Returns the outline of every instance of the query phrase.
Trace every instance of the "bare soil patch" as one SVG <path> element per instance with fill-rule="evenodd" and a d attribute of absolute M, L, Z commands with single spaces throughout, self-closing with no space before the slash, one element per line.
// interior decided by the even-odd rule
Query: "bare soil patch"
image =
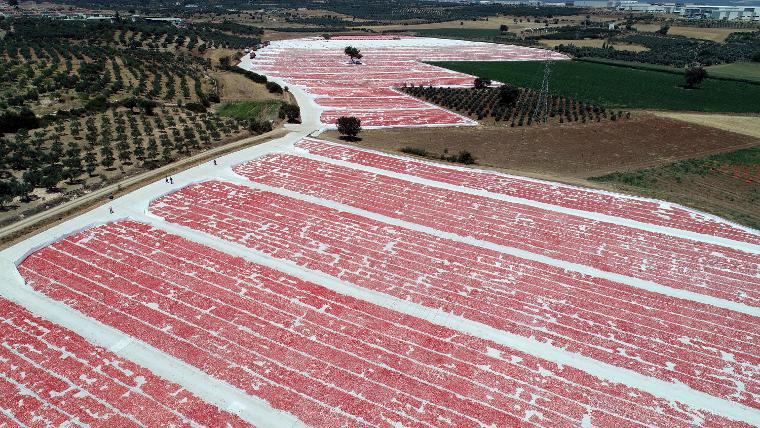
<path fill-rule="evenodd" d="M 471 127 L 407 128 L 368 130 L 361 133 L 362 140 L 355 144 L 388 151 L 397 151 L 405 147 L 420 148 L 434 154 L 442 154 L 446 149 L 451 153 L 468 150 L 476 159 L 479 166 L 503 169 L 522 174 L 575 182 L 580 179 L 612 172 L 665 164 L 677 160 L 703 156 L 753 146 L 760 142 L 755 138 L 722 130 L 647 114 L 637 114 L 630 120 L 611 123 L 569 124 L 518 128 L 485 126 Z M 321 137 L 334 141 L 340 141 L 335 131 L 323 133 Z"/>

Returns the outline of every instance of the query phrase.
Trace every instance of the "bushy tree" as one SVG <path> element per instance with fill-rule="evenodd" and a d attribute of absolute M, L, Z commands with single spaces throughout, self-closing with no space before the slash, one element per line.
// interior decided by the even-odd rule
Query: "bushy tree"
<path fill-rule="evenodd" d="M 300 110 L 299 106 L 295 104 L 286 103 L 281 105 L 280 111 L 283 116 L 291 123 L 295 123 L 299 122 L 300 114 Z"/>
<path fill-rule="evenodd" d="M 17 190 L 18 182 L 13 178 L 9 180 L 0 180 L 0 208 L 5 208 L 5 205 L 13 200 L 16 195 L 17 197 Z"/>
<path fill-rule="evenodd" d="M 76 143 L 70 143 L 66 153 L 66 157 L 63 162 L 65 168 L 64 173 L 65 178 L 69 180 L 69 183 L 73 184 L 74 180 L 83 173 L 83 168 L 81 154 L 81 149 Z"/>
<path fill-rule="evenodd" d="M 499 99 L 500 103 L 509 106 L 514 105 L 517 101 L 519 97 L 520 93 L 519 89 L 513 85 L 505 84 L 500 87 L 499 92 Z"/>
<path fill-rule="evenodd" d="M 687 68 L 684 74 L 685 83 L 685 87 L 689 89 L 694 89 L 698 87 L 707 76 L 707 71 L 703 67 L 699 66 L 692 66 Z"/>
<path fill-rule="evenodd" d="M 351 138 L 356 138 L 361 131 L 361 122 L 358 118 L 351 116 L 343 116 L 338 118 L 336 122 L 338 132 L 342 135 L 347 136 Z"/>
<path fill-rule="evenodd" d="M 363 56 L 358 48 L 350 46 L 348 46 L 344 49 L 344 53 L 350 58 L 350 63 L 354 63 L 362 58 L 363 58 Z"/>
<path fill-rule="evenodd" d="M 473 83 L 475 88 L 478 89 L 484 89 L 490 86 L 492 82 L 490 79 L 481 77 L 476 77 L 478 78 L 475 78 Z"/>

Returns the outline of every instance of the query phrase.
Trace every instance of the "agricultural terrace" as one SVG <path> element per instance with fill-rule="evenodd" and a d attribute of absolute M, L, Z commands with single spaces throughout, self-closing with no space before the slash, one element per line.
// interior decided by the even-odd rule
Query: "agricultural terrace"
<path fill-rule="evenodd" d="M 364 127 L 393 126 L 455 125 L 475 125 L 473 120 L 414 98 L 395 89 L 404 85 L 427 86 L 472 86 L 473 76 L 426 65 L 420 61 L 467 60 L 477 61 L 566 59 L 562 55 L 546 50 L 514 46 L 439 39 L 384 36 L 366 36 L 361 38 L 350 40 L 351 45 L 362 50 L 362 64 L 350 64 L 343 51 L 349 41 L 340 37 L 329 40 L 318 38 L 278 41 L 257 52 L 255 59 L 244 58 L 240 67 L 281 80 L 284 85 L 301 87 L 312 97 L 321 110 L 320 121 L 327 126 L 333 126 L 339 116 L 354 116 L 360 119 Z"/>
<path fill-rule="evenodd" d="M 251 147 L 160 180 L 38 234 L 0 253 L 0 280 L 2 335 L 0 350 L 0 424 L 21 425 L 26 422 L 112 426 L 193 425 L 197 426 L 318 427 L 648 426 L 667 427 L 710 426 L 735 427 L 760 426 L 760 290 L 760 232 L 676 204 L 397 156 L 309 137 L 340 113 L 362 114 L 373 127 L 414 123 L 434 126 L 462 117 L 429 105 L 430 115 L 389 109 L 388 96 L 398 103 L 425 103 L 388 89 L 395 81 L 367 66 L 374 55 L 375 67 L 417 82 L 463 84 L 472 77 L 418 63 L 419 59 L 450 59 L 455 54 L 476 59 L 546 55 L 537 50 L 478 44 L 441 45 L 439 41 L 351 39 L 327 43 L 310 39 L 274 45 L 243 66 L 265 68 L 301 102 L 303 120 L 284 137 Z M 366 65 L 349 65 L 341 55 L 345 44 L 362 47 Z M 309 97 L 341 104 L 314 109 Z"/>
<path fill-rule="evenodd" d="M 678 110 L 713 112 L 736 112 L 741 113 L 760 112 L 760 85 L 737 81 L 707 78 L 697 89 L 685 89 L 683 74 L 679 73 L 634 68 L 582 61 L 556 61 L 551 66 L 550 92 L 564 96 L 576 98 L 612 108 Z M 537 89 L 541 88 L 544 64 L 530 61 L 514 62 L 446 62 L 438 61 L 431 64 L 463 73 L 484 77 L 519 86 Z"/>
<path fill-rule="evenodd" d="M 211 106 L 224 100 L 229 90 L 236 78 L 245 80 L 248 87 L 261 89 L 273 103 L 286 103 L 288 94 L 268 92 L 264 85 L 252 82 L 242 75 L 217 67 L 218 59 L 257 43 L 260 30 L 252 27 L 228 24 L 201 24 L 180 28 L 168 24 L 138 21 L 97 22 L 20 17 L 0 19 L 0 117 L 0 224 L 6 224 L 142 172 L 158 168 L 218 146 L 269 130 L 280 119 L 278 114 L 221 117 Z M 248 92 L 255 101 L 257 94 Z"/>

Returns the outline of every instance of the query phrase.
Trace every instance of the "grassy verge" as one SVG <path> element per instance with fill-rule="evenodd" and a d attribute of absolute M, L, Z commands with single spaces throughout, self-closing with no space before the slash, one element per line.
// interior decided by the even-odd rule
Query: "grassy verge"
<path fill-rule="evenodd" d="M 656 64 L 641 63 L 629 61 L 598 58 L 592 58 L 577 58 L 575 61 L 610 65 L 635 69 L 657 71 L 670 73 L 674 74 L 683 75 L 684 71 L 682 68 Z"/>
<path fill-rule="evenodd" d="M 760 83 L 760 62 L 738 62 L 740 63 L 724 64 L 707 67 L 708 74 L 715 77 L 746 80 Z"/>
<path fill-rule="evenodd" d="M 228 102 L 221 105 L 217 111 L 219 115 L 234 118 L 240 120 L 277 120 L 280 108 L 283 103 L 281 100 L 257 100 L 255 101 L 246 101 Z"/>
<path fill-rule="evenodd" d="M 706 79 L 698 89 L 683 89 L 683 75 L 651 69 L 636 69 L 608 64 L 583 61 L 555 61 L 551 67 L 550 91 L 559 95 L 582 99 L 611 108 L 675 110 L 748 113 L 760 111 L 760 85 L 736 81 L 713 79 Z M 432 62 L 433 65 L 534 89 L 540 88 L 545 64 L 541 61 L 508 61 L 504 62 Z"/>
<path fill-rule="evenodd" d="M 674 162 L 663 166 L 646 168 L 627 172 L 620 172 L 589 178 L 590 181 L 607 184 L 616 189 L 640 194 L 647 196 L 675 201 L 725 217 L 760 230 L 760 210 L 756 210 L 760 203 L 760 146 L 711 156 Z"/>

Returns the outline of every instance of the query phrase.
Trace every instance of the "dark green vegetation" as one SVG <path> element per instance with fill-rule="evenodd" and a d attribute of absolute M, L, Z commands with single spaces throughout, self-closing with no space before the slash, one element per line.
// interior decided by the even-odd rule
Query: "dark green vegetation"
<path fill-rule="evenodd" d="M 606 27 L 592 26 L 565 26 L 561 27 L 553 27 L 547 30 L 549 33 L 535 37 L 535 38 L 559 40 L 568 39 L 580 40 L 581 39 L 605 39 L 621 34 L 620 30 L 611 30 Z"/>
<path fill-rule="evenodd" d="M 431 153 L 424 149 L 407 146 L 400 149 L 399 151 L 404 153 L 422 157 L 456 163 L 459 163 L 468 165 L 475 164 L 475 159 L 469 151 L 461 151 L 455 154 L 449 154 L 448 149 L 445 149 L 444 152 L 438 155 Z"/>
<path fill-rule="evenodd" d="M 724 43 L 678 36 L 665 35 L 653 33 L 630 33 L 610 38 L 612 42 L 628 43 L 642 45 L 650 50 L 642 52 L 635 52 L 610 48 L 580 47 L 573 45 L 559 45 L 558 50 L 577 57 L 590 57 L 638 62 L 683 67 L 692 63 L 697 63 L 707 66 L 717 64 L 731 63 L 741 61 L 756 61 L 760 54 L 760 31 L 754 32 L 739 32 L 730 34 Z"/>
<path fill-rule="evenodd" d="M 514 34 L 506 31 L 502 31 L 497 28 L 492 29 L 486 28 L 466 28 L 452 27 L 450 28 L 422 29 L 418 29 L 410 30 L 416 35 L 424 37 L 445 38 L 486 42 L 495 43 L 525 45 L 537 45 L 536 40 L 528 38 L 519 38 Z M 407 31 L 389 31 L 385 33 L 404 32 L 408 32 Z"/>
<path fill-rule="evenodd" d="M 513 38 L 513 35 L 505 35 L 497 29 L 479 28 L 455 28 L 421 29 L 416 29 L 413 31 L 421 36 L 453 38 L 470 39 L 478 39 L 497 38 L 501 37 L 506 38 Z"/>
<path fill-rule="evenodd" d="M 685 89 L 683 75 L 652 70 L 642 70 L 596 63 L 576 61 L 554 61 L 551 66 L 550 92 L 559 96 L 574 98 L 609 108 L 639 109 L 686 110 L 712 112 L 760 112 L 760 85 L 743 82 L 706 78 L 699 89 Z M 532 89 L 540 88 L 545 63 L 537 61 L 517 62 L 441 62 L 432 64 L 454 70 Z"/>
<path fill-rule="evenodd" d="M 127 97 L 178 102 L 198 102 L 206 106 L 219 100 L 204 80 L 203 73 L 212 66 L 201 54 L 209 49 L 239 47 L 258 43 L 258 38 L 236 36 L 203 27 L 180 29 L 170 25 L 144 22 L 118 21 L 112 24 L 107 22 L 66 21 L 46 19 L 5 19 L 0 25 L 7 32 L 0 42 L 0 115 L 5 109 L 18 110 L 28 107 L 47 122 L 63 116 L 81 116 L 91 112 L 98 112 Z"/>
<path fill-rule="evenodd" d="M 207 110 L 212 104 L 220 102 L 216 83 L 208 77 L 214 66 L 205 53 L 257 44 L 259 31 L 253 27 L 227 23 L 179 28 L 169 24 L 120 20 L 96 22 L 25 18 L 0 20 L 0 116 L 0 206 L 35 210 L 38 199 L 41 206 L 72 198 L 94 188 L 120 180 L 124 176 L 163 165 L 249 134 L 271 130 L 271 121 L 224 118 Z M 280 108 L 277 104 L 274 120 L 278 118 Z"/>
<path fill-rule="evenodd" d="M 583 13 L 583 9 L 568 7 L 515 5 L 443 2 L 411 0 L 332 0 L 327 2 L 320 0 L 252 0 L 214 0 L 194 3 L 198 6 L 191 9 L 184 8 L 184 3 L 171 0 L 156 0 L 148 2 L 141 0 L 103 0 L 97 1 L 75 0 L 57 0 L 53 2 L 86 8 L 101 7 L 140 12 L 160 12 L 164 15 L 171 14 L 180 15 L 207 13 L 219 13 L 227 8 L 247 12 L 262 10 L 292 9 L 303 8 L 326 10 L 365 20 L 368 25 L 391 22 L 441 22 L 446 21 L 479 19 L 500 14 L 516 16 L 536 16 L 547 17 L 572 15 Z M 287 18 L 289 22 L 337 27 L 353 24 L 351 20 L 344 20 L 339 17 L 299 17 L 291 15 Z"/>
<path fill-rule="evenodd" d="M 409 94 L 479 120 L 490 118 L 497 122 L 508 124 L 512 127 L 519 126 L 529 126 L 535 123 L 561 123 L 568 122 L 585 123 L 624 119 L 630 116 L 622 111 L 608 111 L 603 107 L 593 105 L 571 98 L 559 96 L 551 96 L 543 103 L 538 93 L 534 90 L 506 85 L 501 88 L 449 88 L 413 86 L 400 88 Z"/>
<path fill-rule="evenodd" d="M 755 228 L 760 228 L 760 211 L 756 210 L 760 203 L 760 146 L 701 158 L 684 160 L 657 167 L 652 167 L 626 172 L 618 172 L 602 176 L 589 178 L 593 181 L 612 185 L 621 189 L 635 192 L 654 197 L 664 197 L 714 212 Z"/>

